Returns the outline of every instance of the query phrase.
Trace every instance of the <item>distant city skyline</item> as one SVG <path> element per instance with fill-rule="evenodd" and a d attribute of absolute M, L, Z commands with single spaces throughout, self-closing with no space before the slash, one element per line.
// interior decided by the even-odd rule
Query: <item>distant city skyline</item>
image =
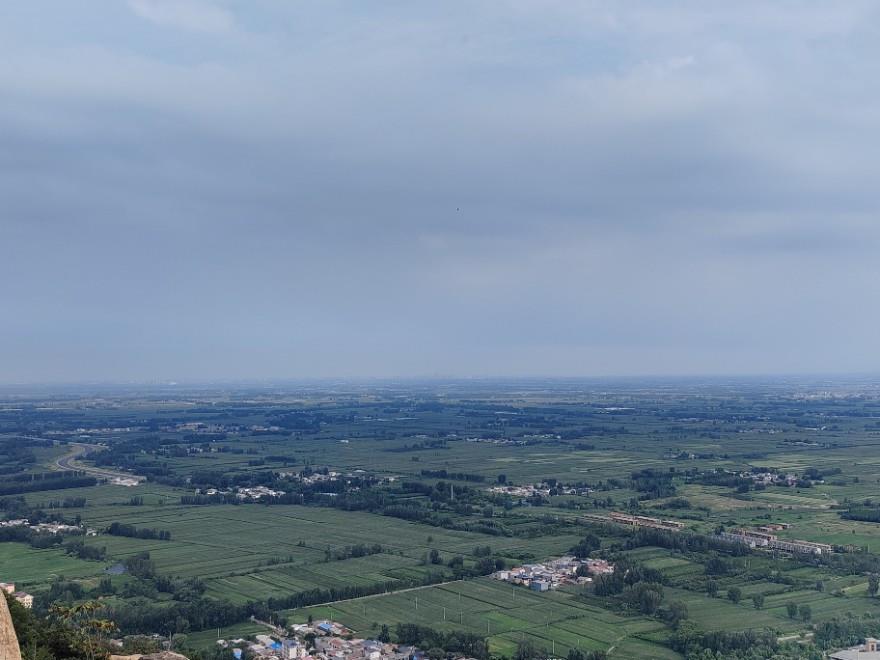
<path fill-rule="evenodd" d="M 0 29 L 0 384 L 418 377 L 598 377 L 880 373 L 880 228 L 875 136 L 880 128 L 880 97 L 874 82 L 880 8 L 873 2 L 682 2 L 677 4 L 508 0 L 430 3 L 191 0 L 94 0 L 81 4 L 33 0 L 8 6 Z"/>

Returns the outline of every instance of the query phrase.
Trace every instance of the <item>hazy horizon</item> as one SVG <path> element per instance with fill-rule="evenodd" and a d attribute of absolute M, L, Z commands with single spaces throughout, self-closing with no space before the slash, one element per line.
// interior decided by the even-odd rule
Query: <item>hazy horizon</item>
<path fill-rule="evenodd" d="M 704 3 L 529 2 L 370 3 L 203 0 L 97 0 L 77 5 L 34 0 L 9 6 L 0 25 L 0 162 L 0 384 L 179 382 L 384 378 L 604 378 L 880 374 L 876 338 L 880 320 L 880 196 L 873 138 L 880 127 L 880 94 L 875 87 L 880 6 L 867 2 Z"/>

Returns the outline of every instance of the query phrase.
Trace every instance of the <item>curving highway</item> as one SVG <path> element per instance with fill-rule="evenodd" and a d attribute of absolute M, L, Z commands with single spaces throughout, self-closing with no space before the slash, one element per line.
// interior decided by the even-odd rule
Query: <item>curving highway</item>
<path fill-rule="evenodd" d="M 106 450 L 105 446 L 82 443 L 70 443 L 68 446 L 72 449 L 66 454 L 58 458 L 55 462 L 55 466 L 60 470 L 83 472 L 90 475 L 107 479 L 135 479 L 139 481 L 144 481 L 145 477 L 124 472 L 116 471 L 104 468 L 99 468 L 92 466 L 79 463 L 78 459 L 83 458 L 92 452 Z"/>

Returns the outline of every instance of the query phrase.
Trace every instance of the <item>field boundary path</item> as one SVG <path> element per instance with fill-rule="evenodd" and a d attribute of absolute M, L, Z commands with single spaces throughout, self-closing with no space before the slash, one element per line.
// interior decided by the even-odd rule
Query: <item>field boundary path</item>
<path fill-rule="evenodd" d="M 463 582 L 466 580 L 452 580 L 425 585 L 421 585 L 413 587 L 409 587 L 397 590 L 391 590 L 379 593 L 367 595 L 312 604 L 290 609 L 300 609 L 304 610 L 316 607 L 329 607 L 338 603 L 350 602 L 387 596 L 427 589 Z"/>

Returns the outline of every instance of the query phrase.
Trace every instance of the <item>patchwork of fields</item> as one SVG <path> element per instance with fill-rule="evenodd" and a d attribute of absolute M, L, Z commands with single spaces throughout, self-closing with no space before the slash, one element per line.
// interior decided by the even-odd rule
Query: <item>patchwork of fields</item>
<path fill-rule="evenodd" d="M 354 584 L 366 585 L 422 578 L 428 574 L 448 571 L 443 566 L 424 565 L 425 555 L 435 548 L 444 562 L 457 555 L 470 556 L 476 547 L 489 545 L 495 552 L 515 559 L 522 557 L 542 558 L 563 553 L 578 541 L 578 534 L 546 536 L 532 539 L 492 536 L 471 532 L 448 530 L 373 514 L 303 506 L 263 506 L 254 504 L 204 507 L 169 505 L 136 507 L 110 504 L 83 508 L 81 514 L 86 525 L 102 528 L 116 521 L 141 527 L 165 529 L 172 533 L 171 541 L 149 540 L 104 535 L 88 539 L 87 543 L 107 548 L 109 558 L 121 560 L 146 550 L 162 574 L 205 579 L 210 594 L 234 601 L 260 600 L 306 590 Z M 326 553 L 359 544 L 381 544 L 383 553 L 367 557 L 326 561 Z M 151 490 L 149 484 L 126 490 L 129 495 Z"/>
<path fill-rule="evenodd" d="M 561 656 L 572 650 L 601 650 L 613 657 L 676 658 L 669 641 L 677 623 L 668 616 L 673 604 L 701 631 L 733 631 L 761 627 L 783 636 L 797 635 L 820 623 L 851 617 L 880 622 L 880 601 L 869 592 L 869 573 L 880 570 L 871 553 L 880 552 L 880 523 L 848 519 L 852 504 L 880 514 L 880 503 L 873 502 L 880 474 L 880 395 L 804 397 L 788 386 L 724 384 L 635 388 L 605 384 L 599 389 L 573 384 L 468 385 L 307 388 L 283 396 L 261 390 L 93 400 L 60 399 L 47 407 L 12 404 L 0 410 L 0 467 L 18 478 L 20 495 L 3 503 L 11 518 L 18 509 L 78 522 L 99 532 L 83 539 L 89 552 L 32 546 L 19 542 L 0 543 L 1 575 L 37 593 L 72 594 L 71 584 L 115 606 L 171 608 L 193 596 L 181 585 L 189 578 L 204 601 L 225 600 L 242 611 L 307 591 L 322 599 L 328 590 L 355 587 L 382 593 L 277 613 L 293 621 L 311 616 L 337 618 L 367 636 L 384 624 L 411 623 L 484 635 L 496 655 L 511 656 L 524 641 Z M 785 523 L 779 536 L 831 543 L 849 552 L 839 565 L 760 553 L 747 556 L 712 546 L 681 547 L 592 525 L 585 518 L 623 510 L 679 520 L 688 530 L 709 538 L 720 529 Z M 613 561 L 631 561 L 656 582 L 660 604 L 649 608 L 631 598 L 633 583 L 606 595 L 579 587 L 538 594 L 485 578 L 453 579 L 564 554 L 594 533 L 589 550 Z M 96 462 L 150 476 L 150 481 L 131 488 L 105 484 L 34 491 L 28 481 L 43 480 L 66 450 L 59 440 L 104 444 Z M 269 485 L 301 499 L 234 505 L 225 500 L 198 501 L 207 488 L 234 496 L 234 488 Z M 146 554 L 154 575 L 113 575 L 108 593 L 97 589 L 108 568 Z M 305 486 L 307 476 L 339 472 L 353 482 L 330 492 Z M 746 475 L 765 470 L 814 476 L 759 488 Z M 167 532 L 171 540 L 107 534 L 110 524 Z M 510 496 L 487 492 L 496 484 L 539 487 L 546 496 Z M 190 645 L 210 648 L 217 633 L 201 622 L 188 631 Z M 250 635 L 261 629 L 241 616 L 230 623 L 223 635 Z M 16 429 L 30 429 L 24 452 Z M 481 556 L 491 563 L 475 572 Z"/>
<path fill-rule="evenodd" d="M 428 587 L 395 594 L 365 598 L 287 612 L 292 620 L 304 621 L 308 615 L 318 618 L 331 617 L 365 633 L 375 631 L 378 623 L 416 623 L 451 630 L 459 629 L 487 635 L 494 653 L 512 655 L 519 641 L 526 638 L 563 656 L 572 648 L 584 650 L 611 650 L 610 657 L 626 657 L 679 658 L 677 654 L 658 644 L 657 634 L 664 630 L 664 626 L 651 619 L 636 617 L 622 617 L 578 599 L 575 594 L 561 591 L 540 594 L 485 578 L 446 585 Z"/>

